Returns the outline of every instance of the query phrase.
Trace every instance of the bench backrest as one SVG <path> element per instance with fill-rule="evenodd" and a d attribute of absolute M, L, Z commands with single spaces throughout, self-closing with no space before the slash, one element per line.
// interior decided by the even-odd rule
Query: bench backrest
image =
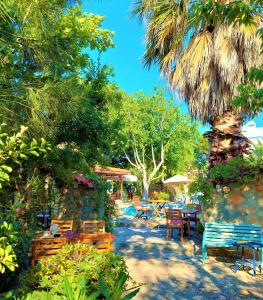
<path fill-rule="evenodd" d="M 83 221 L 82 224 L 81 229 L 82 233 L 91 234 L 101 233 L 105 233 L 105 221 L 103 220 L 85 220 L 87 221 Z"/>
<path fill-rule="evenodd" d="M 68 230 L 73 230 L 73 220 L 51 220 L 50 228 L 50 232 L 52 232 L 53 229 L 52 228 L 53 224 L 57 224 L 58 228 L 57 232 L 60 234 L 64 235 L 66 234 Z"/>
<path fill-rule="evenodd" d="M 205 229 L 203 237 L 204 243 L 208 245 L 222 246 L 226 245 L 227 246 L 231 245 L 235 242 L 241 241 L 256 242 L 263 242 L 262 227 L 258 225 L 248 224 L 238 224 L 216 223 L 205 223 Z"/>
<path fill-rule="evenodd" d="M 31 261 L 31 266 L 34 267 L 36 263 L 36 262 L 45 257 L 51 256 L 52 255 L 56 255 L 65 244 L 66 246 L 67 240 L 68 239 L 59 237 L 60 238 L 45 238 L 34 240 L 32 241 L 31 250 L 31 256 L 32 254 Z"/>
<path fill-rule="evenodd" d="M 114 248 L 112 244 L 113 239 L 111 233 L 103 233 L 99 234 L 80 234 L 80 241 L 83 243 L 87 244 L 96 248 L 102 251 L 103 252 L 109 252 L 114 250 Z"/>

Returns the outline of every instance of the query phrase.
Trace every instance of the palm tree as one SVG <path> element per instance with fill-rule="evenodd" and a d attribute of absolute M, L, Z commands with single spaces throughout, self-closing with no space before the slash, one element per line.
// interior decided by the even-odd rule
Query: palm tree
<path fill-rule="evenodd" d="M 193 1 L 185 0 L 138 0 L 135 4 L 133 13 L 146 21 L 147 30 L 146 35 L 146 50 L 144 56 L 145 66 L 149 67 L 153 64 L 159 65 L 160 71 L 167 79 L 170 88 L 176 91 L 178 96 L 183 98 L 186 102 L 193 118 L 201 119 L 203 123 L 209 122 L 212 126 L 212 130 L 207 134 L 211 147 L 209 160 L 211 166 L 222 163 L 235 156 L 240 156 L 249 151 L 250 143 L 241 133 L 241 127 L 243 119 L 240 111 L 233 111 L 231 103 L 233 97 L 237 94 L 236 87 L 240 84 L 245 82 L 245 75 L 251 67 L 258 66 L 262 60 L 260 53 L 260 40 L 256 34 L 259 24 L 259 18 L 255 16 L 255 23 L 248 25 L 229 25 L 226 21 L 208 22 L 203 18 L 199 18 L 193 14 Z M 227 2 L 224 0 L 218 0 L 218 2 Z"/>

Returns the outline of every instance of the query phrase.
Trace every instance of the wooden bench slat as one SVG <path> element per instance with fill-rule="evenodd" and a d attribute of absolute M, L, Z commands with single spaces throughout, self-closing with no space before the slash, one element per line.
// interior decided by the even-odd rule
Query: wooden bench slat
<path fill-rule="evenodd" d="M 31 248 L 32 257 L 31 260 L 31 266 L 34 267 L 36 263 L 36 262 L 45 257 L 59 253 L 60 250 L 67 242 L 66 238 L 44 238 L 46 239 L 41 239 L 33 240 Z"/>
<path fill-rule="evenodd" d="M 86 234 L 82 233 L 84 234 L 80 234 L 80 238 L 81 242 L 87 244 L 96 248 L 101 251 L 102 250 L 106 252 L 114 251 L 113 250 L 114 248 L 112 244 L 112 237 L 111 233 L 107 233 L 91 234 Z"/>

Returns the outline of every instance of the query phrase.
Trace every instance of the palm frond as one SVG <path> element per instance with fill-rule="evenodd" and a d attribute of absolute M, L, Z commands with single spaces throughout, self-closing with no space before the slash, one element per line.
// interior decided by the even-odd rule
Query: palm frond
<path fill-rule="evenodd" d="M 170 88 L 178 93 L 188 103 L 190 112 L 194 118 L 200 118 L 204 122 L 210 121 L 231 108 L 231 102 L 236 93 L 236 87 L 246 80 L 245 75 L 251 67 L 256 67 L 262 64 L 261 48 L 261 41 L 256 32 L 261 25 L 259 16 L 255 14 L 254 21 L 244 25 L 237 23 L 230 24 L 225 20 L 220 20 L 215 24 L 207 24 L 202 17 L 198 23 L 191 23 L 191 9 L 192 1 L 180 0 L 138 0 L 134 5 L 134 14 L 138 15 L 140 19 L 145 21 L 147 30 L 146 35 L 146 50 L 144 56 L 144 63 L 148 68 L 153 64 L 157 64 L 163 74 L 167 77 Z M 218 1 L 227 4 L 228 0 Z"/>
<path fill-rule="evenodd" d="M 167 74 L 175 62 L 177 57 L 179 57 L 183 48 L 184 39 L 187 29 L 187 17 L 188 11 L 187 9 L 188 1 L 182 0 L 181 1 L 175 0 L 166 1 L 154 0 L 147 1 L 139 0 L 134 5 L 133 15 L 138 15 L 138 17 L 146 22 L 147 31 L 145 39 L 146 41 L 146 50 L 144 56 L 144 65 L 149 68 L 153 64 L 159 65 L 161 72 Z"/>

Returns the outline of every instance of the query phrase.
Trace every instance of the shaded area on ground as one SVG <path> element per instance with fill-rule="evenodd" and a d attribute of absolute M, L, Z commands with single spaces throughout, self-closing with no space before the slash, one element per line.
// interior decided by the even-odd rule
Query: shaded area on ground
<path fill-rule="evenodd" d="M 153 229 L 145 226 L 141 223 L 135 223 L 130 219 L 126 220 L 122 218 L 115 229 L 116 239 L 116 251 L 125 257 L 132 278 L 136 281 L 144 284 L 135 299 L 149 299 L 153 300 L 162 299 L 196 299 L 194 300 L 203 299 L 263 299 L 263 274 L 258 274 L 256 278 L 252 277 L 252 273 L 250 269 L 240 270 L 237 274 L 233 272 L 233 258 L 228 258 L 208 257 L 204 267 L 201 262 L 201 239 L 195 234 L 189 239 L 185 236 L 185 243 L 181 243 L 176 231 L 174 233 L 174 239 L 170 241 L 165 241 L 165 229 L 161 227 L 158 229 Z"/>

